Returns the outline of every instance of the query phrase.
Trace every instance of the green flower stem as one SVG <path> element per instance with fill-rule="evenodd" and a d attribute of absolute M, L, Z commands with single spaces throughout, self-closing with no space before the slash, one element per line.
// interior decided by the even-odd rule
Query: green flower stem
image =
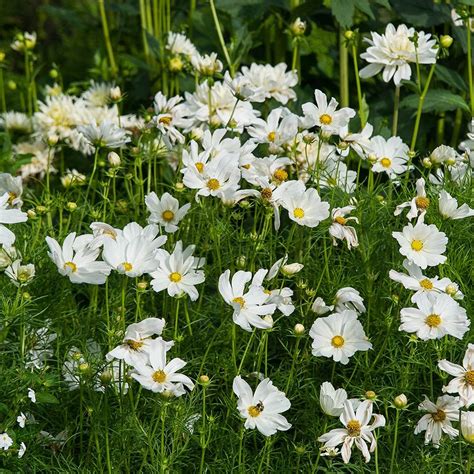
<path fill-rule="evenodd" d="M 340 93 L 341 107 L 349 107 L 349 85 L 348 62 L 348 49 L 345 43 L 344 32 L 340 27 L 339 36 L 339 55 L 340 77 Z"/>
<path fill-rule="evenodd" d="M 214 0 L 210 0 L 210 5 L 211 11 L 220 43 L 222 49 L 232 77 L 234 76 L 234 67 L 231 61 L 230 56 L 225 43 L 220 25 L 215 7 Z"/>
<path fill-rule="evenodd" d="M 398 432 L 398 428 L 400 411 L 399 409 L 396 410 L 395 429 L 393 442 L 392 449 L 390 467 L 390 474 L 395 471 L 394 470 L 395 462 L 395 458 L 397 451 Z"/>
<path fill-rule="evenodd" d="M 352 44 L 352 51 L 354 71 L 357 92 L 358 102 L 358 113 L 360 120 L 362 129 L 366 124 L 367 118 L 365 113 L 363 109 L 363 99 L 362 95 L 361 84 L 359 74 L 358 62 L 358 58 L 357 47 L 354 41 Z"/>
<path fill-rule="evenodd" d="M 5 93 L 4 78 L 3 69 L 0 65 L 0 96 L 1 112 L 6 112 L 6 98 Z"/>
<path fill-rule="evenodd" d="M 399 109 L 400 97 L 400 86 L 396 86 L 395 88 L 394 103 L 393 115 L 392 130 L 392 136 L 396 136 L 397 135 L 398 125 Z"/>
<path fill-rule="evenodd" d="M 101 19 L 104 38 L 107 52 L 110 64 L 110 69 L 113 78 L 117 75 L 117 68 L 111 43 L 108 24 L 104 3 L 104 0 L 98 0 L 99 7 Z"/>
<path fill-rule="evenodd" d="M 470 103 L 471 117 L 474 117 L 474 86 L 473 82 L 472 59 L 472 46 L 471 42 L 472 35 L 469 23 L 469 18 L 466 25 L 467 39 L 467 57 L 468 73 L 469 91 Z"/>

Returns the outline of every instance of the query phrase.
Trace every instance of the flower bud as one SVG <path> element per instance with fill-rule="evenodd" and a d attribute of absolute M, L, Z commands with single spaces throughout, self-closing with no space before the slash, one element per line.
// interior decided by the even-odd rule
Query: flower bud
<path fill-rule="evenodd" d="M 449 35 L 442 35 L 440 38 L 440 43 L 443 48 L 448 48 L 452 45 L 453 41 L 453 38 Z"/>
<path fill-rule="evenodd" d="M 48 136 L 47 140 L 47 144 L 51 147 L 55 146 L 58 143 L 59 139 L 58 135 L 54 134 L 52 134 Z"/>
<path fill-rule="evenodd" d="M 374 163 L 376 162 L 378 158 L 377 157 L 374 153 L 370 153 L 367 157 L 367 158 L 370 163 Z"/>
<path fill-rule="evenodd" d="M 36 208 L 36 212 L 40 215 L 44 214 L 48 211 L 47 207 L 42 205 L 38 205 Z"/>
<path fill-rule="evenodd" d="M 84 362 L 79 364 L 78 368 L 81 373 L 85 373 L 89 371 L 90 367 L 90 365 L 86 362 Z"/>
<path fill-rule="evenodd" d="M 295 335 L 300 335 L 304 334 L 305 330 L 305 328 L 303 324 L 302 324 L 299 323 L 294 326 L 294 331 Z"/>
<path fill-rule="evenodd" d="M 206 375 L 204 374 L 199 377 L 198 382 L 202 385 L 206 386 L 209 385 L 210 381 L 209 377 Z"/>
<path fill-rule="evenodd" d="M 120 156 L 116 153 L 116 152 L 112 151 L 108 153 L 107 158 L 108 161 L 110 166 L 112 167 L 116 167 L 120 166 L 121 162 Z"/>
<path fill-rule="evenodd" d="M 113 378 L 113 373 L 107 369 L 100 374 L 100 380 L 103 385 L 107 385 L 111 382 Z"/>
<path fill-rule="evenodd" d="M 27 215 L 29 219 L 33 219 L 37 216 L 35 211 L 32 209 L 31 209 L 27 211 Z"/>
<path fill-rule="evenodd" d="M 66 209 L 70 212 L 74 212 L 77 208 L 77 204 L 74 202 L 68 202 L 66 205 Z"/>
<path fill-rule="evenodd" d="M 171 72 L 180 72 L 183 68 L 184 65 L 183 62 L 179 56 L 173 56 L 169 61 L 169 68 Z"/>
<path fill-rule="evenodd" d="M 113 101 L 118 101 L 122 98 L 122 94 L 119 86 L 115 86 L 110 89 L 110 96 Z"/>
<path fill-rule="evenodd" d="M 5 52 L 1 51 L 0 52 L 0 63 L 3 62 L 6 56 Z"/>
<path fill-rule="evenodd" d="M 11 80 L 10 79 L 7 83 L 7 87 L 11 90 L 13 91 L 17 89 L 17 85 L 15 81 Z"/>
<path fill-rule="evenodd" d="M 175 187 L 176 191 L 181 192 L 185 189 L 184 184 L 181 182 L 177 182 L 175 185 Z"/>
<path fill-rule="evenodd" d="M 365 398 L 371 400 L 377 399 L 376 398 L 377 396 L 375 392 L 371 390 L 369 390 L 365 392 Z"/>
<path fill-rule="evenodd" d="M 58 70 L 54 69 L 51 69 L 49 72 L 49 74 L 50 78 L 55 79 L 59 76 L 59 74 Z"/>
<path fill-rule="evenodd" d="M 416 152 L 414 151 L 409 150 L 407 154 L 410 159 L 412 159 L 416 156 Z"/>
<path fill-rule="evenodd" d="M 148 286 L 148 282 L 146 281 L 141 281 L 137 283 L 137 288 L 142 291 L 146 290 Z"/>
<path fill-rule="evenodd" d="M 304 265 L 296 262 L 295 263 L 284 265 L 281 268 L 281 272 L 286 276 L 291 276 L 299 272 L 303 269 Z"/>
<path fill-rule="evenodd" d="M 467 442 L 474 445 L 474 414 L 473 410 L 468 412 L 461 412 L 461 431 L 462 435 Z"/>
<path fill-rule="evenodd" d="M 244 269 L 246 265 L 247 259 L 245 255 L 240 255 L 236 260 L 236 266 L 240 269 Z"/>
<path fill-rule="evenodd" d="M 31 299 L 31 294 L 27 292 L 23 292 L 22 294 L 22 298 L 25 300 L 27 300 Z"/>
<path fill-rule="evenodd" d="M 432 166 L 432 162 L 431 162 L 430 158 L 427 157 L 422 160 L 422 163 L 425 168 L 430 168 Z"/>
<path fill-rule="evenodd" d="M 408 402 L 406 395 L 402 393 L 402 394 L 399 395 L 395 397 L 393 403 L 395 407 L 399 409 L 403 409 L 407 406 Z"/>
<path fill-rule="evenodd" d="M 272 315 L 268 314 L 263 317 L 263 320 L 268 323 L 272 328 L 274 321 Z"/>
<path fill-rule="evenodd" d="M 299 17 L 290 25 L 290 29 L 294 36 L 303 36 L 306 30 L 306 22 L 301 20 Z"/>
<path fill-rule="evenodd" d="M 354 32 L 350 30 L 348 30 L 344 32 L 344 35 L 345 39 L 350 40 L 354 37 Z"/>

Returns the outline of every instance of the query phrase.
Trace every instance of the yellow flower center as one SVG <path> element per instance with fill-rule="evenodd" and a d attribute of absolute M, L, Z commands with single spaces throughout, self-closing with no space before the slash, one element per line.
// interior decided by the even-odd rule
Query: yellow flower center
<path fill-rule="evenodd" d="M 277 180 L 280 181 L 284 181 L 288 179 L 288 173 L 283 169 L 278 169 L 273 173 L 273 177 Z"/>
<path fill-rule="evenodd" d="M 333 120 L 331 116 L 328 114 L 322 114 L 319 119 L 321 124 L 326 125 L 327 125 L 331 124 Z"/>
<path fill-rule="evenodd" d="M 124 272 L 128 272 L 132 270 L 133 269 L 133 265 L 131 263 L 127 262 L 123 262 L 122 265 L 122 269 L 123 267 Z"/>
<path fill-rule="evenodd" d="M 250 164 L 245 164 L 241 166 L 245 169 L 248 170 L 252 167 L 251 166 Z"/>
<path fill-rule="evenodd" d="M 474 387 L 474 370 L 470 370 L 465 373 L 465 380 L 467 384 Z"/>
<path fill-rule="evenodd" d="M 240 297 L 236 297 L 231 301 L 239 304 L 241 308 L 244 307 L 245 303 L 245 302 L 244 298 L 239 296 Z"/>
<path fill-rule="evenodd" d="M 343 346 L 345 341 L 343 337 L 339 335 L 335 335 L 331 340 L 331 345 L 336 348 L 339 348 Z"/>
<path fill-rule="evenodd" d="M 387 157 L 383 157 L 380 162 L 383 167 L 385 168 L 389 168 L 390 167 L 392 162 L 390 158 Z"/>
<path fill-rule="evenodd" d="M 213 178 L 211 178 L 207 183 L 207 187 L 211 190 L 216 190 L 220 188 L 220 183 L 217 179 Z"/>
<path fill-rule="evenodd" d="M 182 275 L 181 274 L 177 272 L 174 272 L 169 275 L 170 282 L 171 281 L 175 283 L 181 281 L 182 277 Z"/>
<path fill-rule="evenodd" d="M 420 240 L 415 240 L 417 239 L 413 240 L 411 244 L 411 248 L 416 251 L 421 251 L 423 248 L 423 242 Z"/>
<path fill-rule="evenodd" d="M 165 125 L 170 125 L 172 121 L 172 117 L 170 116 L 163 116 L 159 118 L 159 123 L 161 123 Z"/>
<path fill-rule="evenodd" d="M 162 214 L 163 221 L 164 220 L 168 222 L 172 221 L 174 217 L 174 212 L 173 212 L 170 210 L 165 210 Z"/>
<path fill-rule="evenodd" d="M 271 199 L 272 195 L 272 191 L 271 188 L 263 188 L 261 192 L 261 194 L 262 198 L 267 200 Z"/>
<path fill-rule="evenodd" d="M 152 378 L 155 382 L 160 383 L 161 383 L 165 382 L 166 378 L 166 375 L 164 371 L 162 370 L 158 370 L 153 373 Z"/>
<path fill-rule="evenodd" d="M 199 173 L 202 173 L 204 168 L 204 163 L 200 162 L 197 162 L 196 161 L 195 166 Z"/>
<path fill-rule="evenodd" d="M 443 422 L 446 418 L 446 414 L 443 410 L 439 409 L 438 409 L 436 413 L 432 414 L 432 417 L 435 422 Z"/>
<path fill-rule="evenodd" d="M 8 203 L 10 204 L 14 203 L 13 202 L 17 197 L 18 196 L 14 193 L 12 192 L 8 192 L 9 196 Z"/>
<path fill-rule="evenodd" d="M 433 283 L 427 277 L 419 282 L 421 287 L 425 289 L 429 290 L 433 289 Z"/>
<path fill-rule="evenodd" d="M 429 198 L 425 197 L 418 197 L 415 199 L 415 203 L 418 209 L 426 209 L 429 207 L 430 203 L 430 202 Z"/>
<path fill-rule="evenodd" d="M 335 222 L 339 223 L 341 225 L 345 225 L 347 221 L 347 219 L 341 216 L 339 216 L 335 218 Z"/>
<path fill-rule="evenodd" d="M 114 240 L 116 240 L 117 234 L 115 231 L 109 230 L 107 230 L 103 232 L 103 236 L 104 235 L 108 236 Z"/>
<path fill-rule="evenodd" d="M 67 268 L 71 269 L 73 273 L 77 271 L 77 265 L 75 263 L 71 262 L 66 262 L 64 265 L 64 269 L 68 269 Z"/>
<path fill-rule="evenodd" d="M 127 340 L 126 343 L 132 350 L 136 351 L 140 349 L 144 344 L 142 341 Z"/>
<path fill-rule="evenodd" d="M 299 208 L 295 208 L 293 212 L 295 218 L 296 218 L 300 219 L 304 217 L 305 213 L 303 209 L 298 207 Z"/>
<path fill-rule="evenodd" d="M 437 314 L 431 314 L 426 317 L 425 322 L 429 327 L 438 327 L 441 323 L 441 317 Z"/>
<path fill-rule="evenodd" d="M 248 412 L 251 417 L 257 417 L 261 414 L 264 409 L 264 407 L 262 403 L 260 401 L 257 405 L 253 406 L 251 406 L 248 408 Z"/>
<path fill-rule="evenodd" d="M 271 132 L 267 135 L 267 138 L 269 142 L 274 142 L 276 137 L 276 133 L 273 131 Z"/>
<path fill-rule="evenodd" d="M 353 419 L 348 422 L 346 426 L 349 436 L 354 437 L 356 437 L 360 435 L 361 429 L 361 425 L 359 421 L 355 419 Z"/>

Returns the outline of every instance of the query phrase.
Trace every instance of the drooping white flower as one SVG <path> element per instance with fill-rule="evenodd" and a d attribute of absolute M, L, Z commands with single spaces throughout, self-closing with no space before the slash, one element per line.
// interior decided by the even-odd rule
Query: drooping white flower
<path fill-rule="evenodd" d="M 429 266 L 436 266 L 445 262 L 447 258 L 444 254 L 448 240 L 445 233 L 439 231 L 435 224 L 428 225 L 418 221 L 414 227 L 411 223 L 404 227 L 402 232 L 392 232 L 392 236 L 397 240 L 400 246 L 399 252 L 422 269 L 426 269 Z"/>
<path fill-rule="evenodd" d="M 347 393 L 344 389 L 340 388 L 336 390 L 333 385 L 329 382 L 324 382 L 320 388 L 320 395 L 319 400 L 321 408 L 324 413 L 329 416 L 337 417 L 341 415 L 344 408 L 344 404 L 348 398 Z"/>
<path fill-rule="evenodd" d="M 5 432 L 0 434 L 0 449 L 6 451 L 13 445 L 13 441 L 11 437 Z"/>
<path fill-rule="evenodd" d="M 336 247 L 338 240 L 346 241 L 349 250 L 359 245 L 357 235 L 355 228 L 346 224 L 351 220 L 358 224 L 359 222 L 357 217 L 345 217 L 351 212 L 357 208 L 354 206 L 347 206 L 340 208 L 336 207 L 331 212 L 332 223 L 329 229 L 329 233 L 332 237 L 333 243 Z"/>
<path fill-rule="evenodd" d="M 342 444 L 341 453 L 344 463 L 349 463 L 351 456 L 354 443 L 361 452 L 366 462 L 370 461 L 370 453 L 374 451 L 377 445 L 373 431 L 377 428 L 385 426 L 386 421 L 384 416 L 377 414 L 373 414 L 373 402 L 369 400 L 363 401 L 355 410 L 351 401 L 347 399 L 344 403 L 343 411 L 340 416 L 340 420 L 344 427 L 331 430 L 318 438 L 319 441 L 324 443 L 324 448 L 332 449 Z M 370 443 L 368 448 L 367 443 Z"/>
<path fill-rule="evenodd" d="M 372 344 L 369 342 L 362 325 L 357 318 L 356 311 L 346 310 L 339 313 L 335 313 L 326 317 L 317 318 L 313 324 L 309 334 L 313 338 L 312 349 L 312 355 L 333 358 L 335 362 L 340 362 L 344 365 L 348 364 L 350 358 L 358 351 L 366 351 L 372 348 Z"/>
<path fill-rule="evenodd" d="M 463 363 L 462 366 L 452 363 L 445 359 L 439 361 L 438 366 L 441 370 L 455 377 L 455 378 L 450 381 L 448 385 L 443 387 L 443 392 L 459 394 L 461 401 L 465 407 L 468 407 L 474 403 L 474 344 L 468 344 L 468 348 L 463 359 Z"/>
<path fill-rule="evenodd" d="M 439 196 L 439 211 L 443 218 L 456 220 L 474 216 L 474 210 L 472 209 L 465 203 L 458 207 L 458 203 L 456 199 L 452 197 L 449 193 L 442 189 Z"/>
<path fill-rule="evenodd" d="M 397 206 L 394 212 L 395 217 L 396 216 L 400 215 L 405 208 L 410 208 L 407 214 L 407 218 L 411 221 L 413 219 L 418 217 L 422 222 L 425 213 L 430 204 L 430 201 L 426 194 L 425 187 L 425 181 L 422 177 L 416 181 L 416 187 L 417 195 L 410 201 L 405 202 Z"/>
<path fill-rule="evenodd" d="M 48 255 L 56 265 L 60 274 L 67 277 L 73 283 L 103 284 L 110 273 L 111 269 L 107 262 L 97 260 L 100 253 L 100 248 L 92 249 L 87 246 L 83 238 L 89 236 L 80 236 L 76 238 L 76 233 L 74 232 L 66 237 L 61 248 L 57 241 L 50 237 L 46 237 L 46 241 L 48 245 L 49 249 Z"/>
<path fill-rule="evenodd" d="M 248 127 L 247 130 L 248 134 L 258 143 L 266 143 L 273 147 L 281 146 L 295 137 L 298 132 L 298 121 L 297 116 L 291 113 L 286 109 L 281 107 L 272 110 L 266 120 L 260 119 L 256 119 L 252 126 Z"/>
<path fill-rule="evenodd" d="M 205 278 L 204 271 L 200 269 L 204 264 L 204 260 L 193 256 L 195 245 L 189 245 L 184 251 L 182 241 L 178 241 L 172 253 L 167 252 L 166 250 L 160 249 L 155 252 L 156 265 L 154 270 L 149 274 L 152 278 L 151 285 L 154 291 L 159 292 L 166 289 L 169 295 L 173 297 L 186 293 L 192 301 L 198 300 L 199 294 L 195 285 L 205 282 Z"/>
<path fill-rule="evenodd" d="M 21 442 L 20 445 L 20 447 L 18 451 L 18 458 L 20 458 L 21 459 L 24 455 L 26 451 L 26 446 L 24 442 Z"/>
<path fill-rule="evenodd" d="M 167 41 L 166 45 L 166 49 L 170 51 L 171 54 L 177 55 L 181 55 L 185 56 L 188 60 L 194 55 L 195 55 L 197 51 L 193 43 L 187 38 L 185 34 L 168 31 Z"/>
<path fill-rule="evenodd" d="M 270 436 L 274 434 L 278 431 L 286 431 L 290 429 L 291 425 L 281 413 L 285 412 L 291 407 L 291 403 L 282 391 L 278 390 L 268 378 L 261 381 L 253 393 L 249 384 L 239 376 L 234 377 L 233 386 L 233 390 L 238 398 L 237 404 L 241 417 L 245 419 L 245 429 L 256 429 L 265 436 Z"/>
<path fill-rule="evenodd" d="M 20 427 L 20 428 L 24 428 L 26 423 L 27 418 L 23 412 L 20 412 L 20 415 L 17 416 L 17 422 Z"/>
<path fill-rule="evenodd" d="M 179 207 L 179 201 L 168 193 L 164 193 L 160 199 L 155 192 L 152 192 L 145 197 L 145 203 L 150 214 L 148 221 L 151 224 L 157 224 L 164 227 L 165 232 L 173 233 L 177 231 L 179 222 L 182 220 L 192 205 L 188 202 L 181 207 Z"/>
<path fill-rule="evenodd" d="M 5 273 L 10 279 L 14 285 L 18 287 L 27 285 L 34 278 L 35 274 L 35 266 L 32 264 L 22 265 L 20 260 L 16 260 L 10 266 L 5 269 Z"/>
<path fill-rule="evenodd" d="M 94 123 L 78 126 L 77 129 L 93 147 L 100 148 L 109 148 L 113 149 L 122 147 L 130 141 L 130 138 L 127 131 L 119 127 L 114 123 L 109 121 L 105 121 L 97 125 Z"/>
<path fill-rule="evenodd" d="M 18 209 L 10 209 L 9 204 L 10 196 L 8 192 L 5 192 L 0 198 L 0 245 L 11 247 L 15 241 L 15 234 L 10 230 L 2 224 L 13 224 L 17 223 L 26 222 L 28 218 L 26 213 L 23 212 Z"/>
<path fill-rule="evenodd" d="M 9 45 L 12 49 L 18 52 L 24 52 L 25 50 L 29 50 L 34 49 L 37 41 L 37 36 L 36 32 L 28 33 L 30 32 L 23 32 L 25 33 L 20 33 L 16 36 L 14 41 Z"/>
<path fill-rule="evenodd" d="M 344 107 L 337 111 L 338 103 L 333 97 L 328 104 L 327 96 L 323 92 L 318 89 L 316 89 L 314 93 L 316 102 L 316 105 L 310 102 L 303 104 L 302 108 L 304 115 L 302 122 L 304 127 L 309 128 L 316 126 L 320 128 L 322 132 L 332 135 L 336 135 L 340 133 L 341 129 L 347 127 L 350 119 L 355 116 L 355 112 L 352 108 Z"/>
<path fill-rule="evenodd" d="M 0 173 L 0 196 L 4 196 L 5 192 L 9 194 L 8 204 L 9 208 L 20 209 L 23 203 L 21 198 L 23 191 L 22 179 L 20 175 L 15 177 L 8 173 Z"/>
<path fill-rule="evenodd" d="M 186 393 L 185 387 L 189 390 L 193 389 L 194 385 L 189 377 L 177 372 L 186 365 L 186 362 L 179 358 L 175 358 L 167 363 L 167 352 L 169 348 L 167 343 L 159 337 L 151 342 L 149 348 L 149 361 L 145 364 L 139 363 L 135 366 L 131 376 L 141 384 L 145 389 L 150 390 L 156 393 L 170 392 L 174 396 L 178 397 Z"/>
<path fill-rule="evenodd" d="M 411 72 L 410 63 L 427 64 L 432 64 L 436 62 L 437 52 L 436 43 L 436 39 L 431 39 L 431 35 L 423 32 L 424 31 L 415 32 L 414 28 L 409 28 L 403 24 L 399 25 L 396 29 L 392 24 L 388 24 L 386 28 L 385 33 L 381 35 L 375 32 L 371 32 L 371 39 L 366 39 L 370 46 L 367 49 L 360 57 L 366 60 L 370 64 L 359 71 L 360 77 L 367 78 L 374 76 L 383 70 L 383 81 L 388 82 L 393 78 L 395 85 L 399 86 L 402 80 L 409 80 L 411 77 Z M 416 46 L 413 39 L 416 33 Z"/>
<path fill-rule="evenodd" d="M 424 293 L 416 300 L 417 308 L 403 308 L 400 313 L 401 317 L 401 324 L 398 330 L 414 333 L 422 340 L 439 339 L 446 335 L 450 335 L 461 340 L 469 328 L 470 322 L 466 314 L 466 310 L 460 306 L 457 302 L 448 295 L 443 293 Z"/>
<path fill-rule="evenodd" d="M 36 394 L 34 390 L 30 388 L 28 388 L 27 394 L 29 399 L 30 399 L 32 403 L 36 403 Z"/>
<path fill-rule="evenodd" d="M 354 311 L 357 313 L 364 313 L 366 310 L 363 299 L 361 296 L 359 291 L 351 287 L 343 287 L 337 291 L 335 296 L 334 301 L 335 312 L 341 312 L 347 309 Z"/>
<path fill-rule="evenodd" d="M 139 322 L 131 324 L 127 327 L 122 343 L 109 352 L 106 356 L 106 360 L 118 359 L 123 360 L 128 364 L 134 366 L 139 362 L 146 363 L 148 358 L 149 347 L 152 341 L 151 336 L 157 335 L 160 336 L 165 325 L 165 320 L 152 317 Z M 173 346 L 174 342 L 167 342 L 169 348 Z"/>
<path fill-rule="evenodd" d="M 322 315 L 326 314 L 334 309 L 333 305 L 328 306 L 325 302 L 322 297 L 316 297 L 311 307 L 311 310 L 317 314 Z"/>
<path fill-rule="evenodd" d="M 474 411 L 470 411 L 468 412 L 462 411 L 461 414 L 460 426 L 462 435 L 467 442 L 474 445 Z"/>
<path fill-rule="evenodd" d="M 428 412 L 419 421 L 413 433 L 418 434 L 425 431 L 425 444 L 431 443 L 438 449 L 443 432 L 445 433 L 452 439 L 458 436 L 458 430 L 453 427 L 451 421 L 459 421 L 459 409 L 461 405 L 459 397 L 453 397 L 449 395 L 445 395 L 437 398 L 436 404 L 432 402 L 425 395 L 425 400 L 419 404 L 419 410 Z"/>

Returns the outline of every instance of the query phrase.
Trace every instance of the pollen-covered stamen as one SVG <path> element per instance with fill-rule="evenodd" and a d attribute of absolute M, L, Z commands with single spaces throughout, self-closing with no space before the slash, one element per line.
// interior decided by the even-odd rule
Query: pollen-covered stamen
<path fill-rule="evenodd" d="M 251 417 L 257 417 L 263 412 L 264 408 L 264 406 L 262 402 L 260 402 L 255 405 L 251 406 L 248 408 L 248 412 Z"/>
<path fill-rule="evenodd" d="M 434 328 L 439 326 L 441 323 L 441 319 L 440 315 L 436 314 L 431 314 L 426 317 L 425 322 L 430 328 Z"/>
<path fill-rule="evenodd" d="M 474 387 L 474 370 L 470 370 L 465 372 L 465 380 L 467 384 L 473 387 Z"/>
<path fill-rule="evenodd" d="M 172 117 L 168 115 L 163 115 L 165 116 L 160 117 L 158 121 L 162 124 L 170 126 L 168 125 L 170 125 L 172 121 Z"/>
<path fill-rule="evenodd" d="M 133 265 L 129 262 L 123 262 L 121 265 L 122 268 L 124 272 L 129 272 L 133 269 Z"/>
<path fill-rule="evenodd" d="M 416 239 L 411 242 L 411 248 L 416 251 L 421 251 L 423 248 L 423 242 L 420 240 L 419 240 Z"/>
<path fill-rule="evenodd" d="M 138 351 L 144 344 L 142 341 L 128 340 L 127 339 L 126 343 L 129 348 L 135 351 Z"/>
<path fill-rule="evenodd" d="M 8 202 L 10 205 L 14 203 L 13 202 L 17 197 L 17 195 L 15 193 L 11 192 L 8 193 L 9 197 Z"/>
<path fill-rule="evenodd" d="M 335 335 L 331 340 L 331 345 L 336 348 L 339 348 L 343 346 L 345 341 L 343 337 L 339 335 Z"/>
<path fill-rule="evenodd" d="M 345 225 L 347 223 L 347 219 L 341 216 L 339 216 L 334 219 L 334 220 L 341 225 Z"/>
<path fill-rule="evenodd" d="M 77 270 L 77 266 L 74 262 L 68 261 L 70 262 L 66 262 L 63 267 L 64 267 L 65 270 L 70 269 L 74 274 Z"/>
<path fill-rule="evenodd" d="M 271 132 L 267 135 L 267 138 L 269 142 L 274 142 L 276 137 L 276 133 L 273 131 Z"/>
<path fill-rule="evenodd" d="M 429 198 L 420 196 L 415 199 L 415 203 L 418 209 L 426 209 L 429 207 L 430 203 L 430 202 Z"/>
<path fill-rule="evenodd" d="M 321 124 L 325 125 L 329 125 L 331 124 L 333 120 L 331 116 L 328 114 L 322 114 L 319 119 Z"/>
<path fill-rule="evenodd" d="M 103 233 L 103 235 L 105 235 L 113 239 L 114 240 L 116 240 L 117 234 L 115 231 L 109 230 L 105 230 Z"/>
<path fill-rule="evenodd" d="M 262 198 L 268 200 L 272 198 L 272 189 L 270 188 L 264 188 L 261 190 L 261 194 Z"/>
<path fill-rule="evenodd" d="M 387 157 L 383 157 L 380 161 L 381 165 L 385 168 L 389 168 L 390 167 L 392 163 L 391 159 Z"/>
<path fill-rule="evenodd" d="M 427 290 L 429 290 L 433 289 L 433 285 L 434 286 L 430 279 L 426 278 L 422 280 L 419 283 L 421 287 Z"/>
<path fill-rule="evenodd" d="M 443 422 L 446 418 L 446 414 L 443 410 L 439 409 L 438 408 L 437 412 L 432 414 L 432 417 L 434 421 L 439 422 Z"/>
<path fill-rule="evenodd" d="M 220 181 L 214 178 L 210 178 L 207 183 L 207 186 L 210 190 L 214 191 L 220 188 Z"/>
<path fill-rule="evenodd" d="M 196 162 L 195 165 L 195 166 L 199 173 L 202 173 L 204 169 L 204 163 L 200 162 Z"/>
<path fill-rule="evenodd" d="M 173 211 L 169 210 L 165 210 L 162 214 L 162 218 L 167 222 L 169 222 L 173 220 L 174 216 L 175 215 Z"/>
<path fill-rule="evenodd" d="M 346 426 L 349 436 L 354 437 L 356 437 L 360 435 L 361 431 L 361 424 L 358 420 L 354 419 L 348 422 Z"/>
<path fill-rule="evenodd" d="M 273 174 L 274 179 L 275 179 L 278 181 L 286 181 L 288 178 L 288 173 L 283 169 L 277 169 Z"/>
<path fill-rule="evenodd" d="M 178 283 L 182 279 L 182 275 L 181 274 L 177 272 L 174 272 L 169 275 L 170 282 Z"/>
<path fill-rule="evenodd" d="M 303 209 L 298 207 L 293 210 L 293 214 L 295 218 L 300 219 L 304 217 L 305 213 Z"/>
<path fill-rule="evenodd" d="M 245 299 L 243 297 L 239 296 L 240 297 L 236 297 L 231 301 L 239 304 L 241 308 L 243 308 L 245 304 Z"/>
<path fill-rule="evenodd" d="M 152 378 L 155 382 L 160 383 L 161 383 L 165 382 L 166 378 L 166 373 L 162 370 L 157 370 L 152 374 Z"/>

